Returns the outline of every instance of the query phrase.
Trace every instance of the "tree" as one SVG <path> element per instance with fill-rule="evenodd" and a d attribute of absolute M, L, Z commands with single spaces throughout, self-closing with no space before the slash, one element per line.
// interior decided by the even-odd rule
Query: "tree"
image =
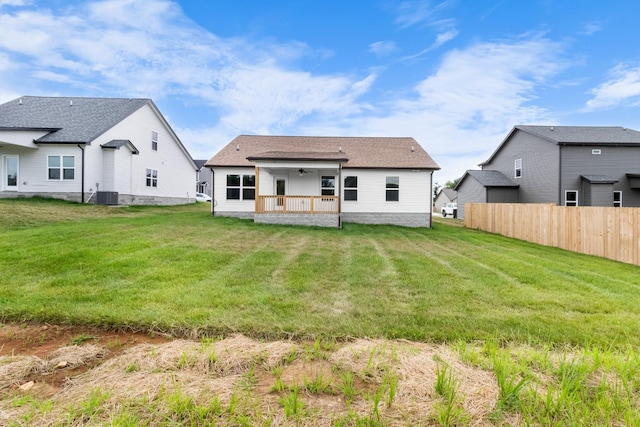
<path fill-rule="evenodd" d="M 457 179 L 447 181 L 445 184 L 445 188 L 454 189 L 459 182 L 460 182 L 461 178 L 455 178 Z"/>
<path fill-rule="evenodd" d="M 443 187 L 442 185 L 437 182 L 434 182 L 433 187 L 433 201 L 435 201 L 435 199 L 440 191 Z"/>

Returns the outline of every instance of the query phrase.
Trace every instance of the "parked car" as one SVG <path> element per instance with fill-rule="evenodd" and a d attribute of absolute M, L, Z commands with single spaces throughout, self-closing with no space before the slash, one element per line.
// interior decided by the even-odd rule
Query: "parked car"
<path fill-rule="evenodd" d="M 196 193 L 195 197 L 197 202 L 211 202 L 212 200 L 213 199 L 209 196 L 203 193 Z"/>
<path fill-rule="evenodd" d="M 450 215 L 454 217 L 452 218 L 457 218 L 457 203 L 447 203 L 442 209 L 441 213 L 444 218 L 445 216 Z"/>

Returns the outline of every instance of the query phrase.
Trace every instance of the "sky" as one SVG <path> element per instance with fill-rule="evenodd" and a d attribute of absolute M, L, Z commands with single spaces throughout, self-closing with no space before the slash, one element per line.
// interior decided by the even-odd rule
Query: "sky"
<path fill-rule="evenodd" d="M 407 0 L 0 0 L 0 104 L 22 96 L 127 97 L 152 98 L 194 159 L 208 159 L 239 134 L 345 136 L 407 136 L 415 138 L 442 168 L 433 177 L 440 185 L 457 178 L 487 159 L 516 124 L 619 126 L 640 130 L 640 3 L 636 0 Z"/>

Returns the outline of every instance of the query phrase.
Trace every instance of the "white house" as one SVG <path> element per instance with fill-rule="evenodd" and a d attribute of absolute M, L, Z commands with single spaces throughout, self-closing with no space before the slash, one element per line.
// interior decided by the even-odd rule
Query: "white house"
<path fill-rule="evenodd" d="M 342 222 L 389 224 L 420 227 L 431 227 L 431 214 L 432 174 L 440 167 L 412 137 L 328 137 L 239 135 L 205 164 L 213 171 L 212 188 L 212 215 L 254 218 L 254 222 L 340 227 Z"/>
<path fill-rule="evenodd" d="M 151 99 L 59 97 L 41 97 L 25 96 L 0 105 L 0 197 L 18 197 L 41 196 L 59 198 L 75 201 L 109 204 L 177 204 L 193 202 L 197 167 L 188 152 Z"/>

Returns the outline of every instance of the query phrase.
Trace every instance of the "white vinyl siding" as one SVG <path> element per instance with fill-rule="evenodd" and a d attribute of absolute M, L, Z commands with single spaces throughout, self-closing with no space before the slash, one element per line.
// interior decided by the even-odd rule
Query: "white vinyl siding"
<path fill-rule="evenodd" d="M 357 202 L 342 203 L 342 212 L 365 213 L 371 212 L 392 213 L 429 213 L 431 209 L 431 171 L 392 170 L 378 169 L 343 169 L 342 177 L 349 176 L 357 177 Z M 386 202 L 386 176 L 399 176 L 399 202 Z"/>

